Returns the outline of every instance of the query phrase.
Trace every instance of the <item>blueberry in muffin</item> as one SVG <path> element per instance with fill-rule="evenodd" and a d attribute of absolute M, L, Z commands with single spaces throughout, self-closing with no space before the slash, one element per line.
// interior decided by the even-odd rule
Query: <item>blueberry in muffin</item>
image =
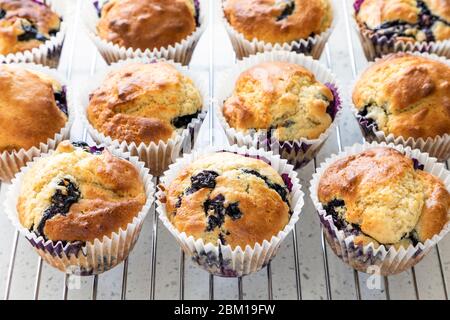
<path fill-rule="evenodd" d="M 370 131 L 374 128 L 382 131 L 387 135 L 391 133 L 395 136 L 402 136 L 406 138 L 432 138 L 450 133 L 450 66 L 444 63 L 426 57 L 403 53 L 399 53 L 382 58 L 364 72 L 356 84 L 353 93 L 353 103 L 357 110 L 362 129 Z"/>
<path fill-rule="evenodd" d="M 100 18 L 97 24 L 97 33 L 100 38 L 118 45 L 122 47 L 145 50 L 148 49 L 152 50 L 175 45 L 185 39 L 194 32 L 199 23 L 199 6 L 198 1 L 190 0 L 110 0 L 103 5 L 100 12 Z"/>
<path fill-rule="evenodd" d="M 377 147 L 338 160 L 330 165 L 321 176 L 318 188 L 318 197 L 327 215 L 332 217 L 334 225 L 348 236 L 355 235 L 355 244 L 363 246 L 373 242 L 376 247 L 380 245 L 400 247 L 406 247 L 424 242 L 440 232 L 449 220 L 450 200 L 450 195 L 444 184 L 436 177 L 422 170 L 416 160 L 411 159 L 394 149 L 386 147 Z"/>
<path fill-rule="evenodd" d="M 38 47 L 53 36 L 60 30 L 60 26 L 62 19 L 45 4 L 38 1 L 28 0 L 0 0 L 0 54 L 5 55 L 12 53 L 22 52 L 28 50 Z"/>
<path fill-rule="evenodd" d="M 65 141 L 60 144 L 55 152 L 49 156 L 37 160 L 31 168 L 24 176 L 17 204 L 17 210 L 20 223 L 26 228 L 47 240 L 58 241 L 65 243 L 83 243 L 110 236 L 112 232 L 118 232 L 120 228 L 125 229 L 142 208 L 146 200 L 143 183 L 140 178 L 138 170 L 129 162 L 113 155 L 107 150 L 90 147 L 83 143 L 72 143 Z"/>
<path fill-rule="evenodd" d="M 250 41 L 254 39 L 270 43 L 282 43 L 296 41 L 320 34 L 330 27 L 332 22 L 333 16 L 332 8 L 329 0 L 225 0 L 223 8 L 225 17 L 232 27 Z"/>
<path fill-rule="evenodd" d="M 302 138 L 317 139 L 332 123 L 335 112 L 332 107 L 334 104 L 335 98 L 332 90 L 325 85 L 317 81 L 311 72 L 299 65 L 286 62 L 263 62 L 252 67 L 241 74 L 237 80 L 232 96 L 225 101 L 223 107 L 223 114 L 230 127 L 242 132 L 250 130 L 271 130 L 277 140 L 284 141 L 294 141 Z"/>
<path fill-rule="evenodd" d="M 40 143 L 45 143 L 63 128 L 68 120 L 68 110 L 66 98 L 66 88 L 54 79 L 42 72 L 32 71 L 21 66 L 3 65 L 0 65 L 0 152 L 10 152 L 21 149 L 29 149 L 34 146 L 39 146 Z"/>
<path fill-rule="evenodd" d="M 386 37 L 389 40 L 400 40 L 410 42 L 428 42 L 445 40 L 450 39 L 450 2 L 446 0 L 365 0 L 363 1 L 357 1 L 355 6 L 356 14 L 356 19 L 361 29 L 366 30 L 378 38 Z"/>
<path fill-rule="evenodd" d="M 172 181 L 165 191 L 166 212 L 169 219 L 177 230 L 197 239 L 202 239 L 206 243 L 217 244 L 219 239 L 222 245 L 230 245 L 233 249 L 238 246 L 244 249 L 246 245 L 252 247 L 257 243 L 261 244 L 264 240 L 268 241 L 286 226 L 291 216 L 290 195 L 289 187 L 281 176 L 269 165 L 261 160 L 228 152 L 218 152 L 204 156 L 193 162 L 179 173 L 176 179 Z"/>
<path fill-rule="evenodd" d="M 88 119 L 95 129 L 112 138 L 122 141 L 148 144 L 152 142 L 158 143 L 160 140 L 165 142 L 187 127 L 190 122 L 198 116 L 202 108 L 202 96 L 191 79 L 180 72 L 170 64 L 165 62 L 147 63 L 132 63 L 110 73 L 103 82 L 100 87 L 91 94 L 87 111 Z"/>

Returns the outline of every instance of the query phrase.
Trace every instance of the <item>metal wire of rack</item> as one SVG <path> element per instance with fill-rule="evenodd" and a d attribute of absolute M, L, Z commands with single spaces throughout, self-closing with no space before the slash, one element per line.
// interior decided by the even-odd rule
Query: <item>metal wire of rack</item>
<path fill-rule="evenodd" d="M 150 282 L 148 294 L 148 298 L 156 299 L 158 231 L 159 230 L 158 219 L 154 206 L 150 211 L 149 218 L 152 222 L 151 229 Z M 210 133 L 210 142 L 214 145 L 214 117 L 213 113 L 215 76 L 214 49 L 214 24 L 211 18 L 209 28 L 209 65 L 210 113 L 209 119 Z M 301 264 L 298 242 L 297 226 L 292 232 L 292 252 L 294 264 L 293 269 L 295 277 L 295 291 L 296 299 L 300 300 L 303 298 Z M 320 245 L 323 269 L 326 299 L 333 299 L 333 294 L 330 273 L 330 250 L 321 229 Z M 345 29 L 349 53 L 349 57 L 353 79 L 358 75 L 358 69 L 355 57 L 355 50 L 347 0 L 342 0 L 342 5 L 344 9 Z M 81 13 L 81 0 L 77 0 L 74 20 L 68 61 L 66 71 L 66 76 L 69 81 L 72 76 L 73 60 L 76 49 L 75 44 L 80 22 L 78 17 Z M 5 300 L 9 299 L 14 270 L 19 239 L 19 231 L 14 231 L 6 279 L 5 292 Z M 180 249 L 178 271 L 178 296 L 180 300 L 185 298 L 186 268 L 186 256 Z M 445 299 L 448 300 L 448 288 L 444 263 L 439 246 L 435 246 L 436 255 Z M 127 258 L 123 264 L 121 279 L 120 299 L 125 300 L 127 293 L 129 266 L 129 262 Z M 36 271 L 33 295 L 33 299 L 39 299 L 43 261 L 39 256 Z M 267 281 L 267 298 L 271 301 L 274 297 L 272 266 L 270 262 L 265 270 Z M 354 297 L 358 300 L 362 299 L 360 279 L 362 275 L 353 269 Z M 91 285 L 90 298 L 96 301 L 99 287 L 99 275 L 91 276 Z M 208 298 L 214 300 L 217 287 L 214 275 L 208 275 Z M 411 268 L 411 279 L 414 289 L 415 299 L 420 299 L 416 270 Z M 246 279 L 236 278 L 237 296 L 241 301 L 244 297 L 244 286 Z M 70 276 L 63 274 L 62 285 L 62 299 L 67 299 L 69 292 L 68 283 Z M 325 61 L 329 69 L 334 69 L 330 48 L 328 43 L 325 48 Z M 96 70 L 98 54 L 94 48 L 89 74 L 92 76 Z M 385 299 L 390 301 L 391 297 L 388 277 L 383 277 Z M 341 127 L 336 126 L 336 140 L 338 152 L 342 150 Z M 210 1 L 210 17 L 214 17 L 215 8 L 214 1 Z M 90 138 L 85 127 L 82 133 L 82 139 L 87 142 Z M 314 157 L 313 162 L 315 171 L 317 167 L 319 160 Z M 156 178 L 154 182 L 158 183 L 160 179 Z"/>

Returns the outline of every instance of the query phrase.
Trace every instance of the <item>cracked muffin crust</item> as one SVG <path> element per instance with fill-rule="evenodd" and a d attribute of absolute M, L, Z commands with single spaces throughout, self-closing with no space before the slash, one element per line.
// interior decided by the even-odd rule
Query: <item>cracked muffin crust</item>
<path fill-rule="evenodd" d="M 287 43 L 298 40 L 305 39 L 311 36 L 317 35 L 323 32 L 331 26 L 333 15 L 332 8 L 329 0 L 226 0 L 223 7 L 225 16 L 232 27 L 250 41 L 254 39 L 271 43 Z"/>
<path fill-rule="evenodd" d="M 422 171 L 417 162 L 407 157 L 395 149 L 384 147 L 377 147 L 360 153 L 345 157 L 331 164 L 322 174 L 318 187 L 318 197 L 328 215 L 332 216 L 335 226 L 347 235 L 355 235 L 355 244 L 367 245 L 372 242 L 376 246 L 381 244 L 395 247 L 415 245 L 419 242 L 424 242 L 440 232 L 449 220 L 450 200 L 450 195 L 443 182 L 429 173 Z"/>
<path fill-rule="evenodd" d="M 233 249 L 238 246 L 244 249 L 247 244 L 252 247 L 257 243 L 261 244 L 265 240 L 270 241 L 271 237 L 278 234 L 288 223 L 291 215 L 290 202 L 290 191 L 283 179 L 273 168 L 264 161 L 228 152 L 218 152 L 200 158 L 181 171 L 177 178 L 164 190 L 167 216 L 177 230 L 197 239 L 203 239 L 205 243 L 211 243 L 216 244 L 219 239 L 223 245 L 230 245 Z"/>
<path fill-rule="evenodd" d="M 140 178 L 138 170 L 129 162 L 113 155 L 107 150 L 95 148 L 89 148 L 86 144 L 63 141 L 52 155 L 37 160 L 28 172 L 24 175 L 20 193 L 17 204 L 17 210 L 20 223 L 26 228 L 40 236 L 52 241 L 75 242 L 79 241 L 84 242 L 100 239 L 127 226 L 139 212 L 145 203 L 146 199 L 143 183 Z"/>
<path fill-rule="evenodd" d="M 241 74 L 236 83 L 233 95 L 224 102 L 223 109 L 224 116 L 229 125 L 239 131 L 256 130 L 274 130 L 275 137 L 281 141 L 291 141 L 303 138 L 316 139 L 332 124 L 332 117 L 327 111 L 334 99 L 332 91 L 326 86 L 318 82 L 311 72 L 299 65 L 285 62 L 263 62 L 252 67 Z"/>
<path fill-rule="evenodd" d="M 46 5 L 32 0 L 0 0 L 0 54 L 5 55 L 33 49 L 38 47 L 48 40 L 58 32 L 60 28 L 61 18 Z"/>
<path fill-rule="evenodd" d="M 353 93 L 353 102 L 359 115 L 385 133 L 406 138 L 432 138 L 450 133 L 450 66 L 444 63 L 424 57 L 402 53 L 388 56 L 378 61 L 362 74 L 355 86 Z"/>
<path fill-rule="evenodd" d="M 406 41 L 413 41 L 425 42 L 438 41 L 450 39 L 450 2 L 446 0 L 364 0 L 357 9 L 356 15 L 356 19 L 361 29 L 370 30 L 375 36 L 391 39 Z"/>
<path fill-rule="evenodd" d="M 195 31 L 198 23 L 198 5 L 192 0 L 110 0 L 102 7 L 99 21 L 97 25 L 97 31 L 100 38 L 123 47 L 144 50 L 148 49 L 152 50 L 173 45 L 185 39 Z"/>
<path fill-rule="evenodd" d="M 68 119 L 68 111 L 64 87 L 54 79 L 41 72 L 33 71 L 20 66 L 15 66 L 3 64 L 0 67 L 0 152 L 10 152 L 21 149 L 29 149 L 42 143 L 46 143 L 48 138 L 53 138 L 65 125 Z"/>
<path fill-rule="evenodd" d="M 148 144 L 152 142 L 157 143 L 161 141 L 165 142 L 187 127 L 190 122 L 198 116 L 202 108 L 202 96 L 191 79 L 180 72 L 171 64 L 164 62 L 155 63 L 131 63 L 117 70 L 110 72 L 100 87 L 91 94 L 87 113 L 88 119 L 95 129 L 112 138 L 130 143 L 134 142 L 138 145 L 142 143 Z"/>

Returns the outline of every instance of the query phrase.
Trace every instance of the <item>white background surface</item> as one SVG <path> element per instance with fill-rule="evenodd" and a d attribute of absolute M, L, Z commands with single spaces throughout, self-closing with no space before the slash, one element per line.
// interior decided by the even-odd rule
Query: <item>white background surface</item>
<path fill-rule="evenodd" d="M 306 204 L 297 227 L 300 268 L 301 291 L 303 299 L 326 299 L 326 280 L 324 269 L 319 222 L 308 195 L 309 180 L 314 170 L 314 160 L 309 165 L 299 171 L 302 181 Z M 82 28 L 80 18 L 75 16 L 78 2 L 87 0 L 65 0 L 73 7 L 71 17 L 73 21 L 66 40 L 60 67 L 60 71 L 69 77 L 75 90 L 79 90 L 92 73 L 106 66 Z M 414 288 L 413 273 L 409 271 L 388 278 L 390 299 L 416 299 L 418 294 L 421 299 L 445 299 L 444 287 L 435 249 L 415 268 L 418 292 Z M 179 299 L 180 269 L 180 248 L 160 223 L 158 231 L 155 299 Z M 129 259 L 126 299 L 146 299 L 150 298 L 151 265 L 152 210 L 148 217 L 139 240 Z M 352 80 L 351 53 L 347 36 L 343 2 L 347 1 L 349 11 L 352 0 L 336 0 L 338 24 L 329 42 L 331 69 L 337 75 L 347 99 L 350 95 L 350 84 Z M 35 291 L 36 273 L 38 269 L 38 256 L 24 238 L 20 237 L 15 261 L 10 293 L 10 299 L 32 299 Z M 272 263 L 273 295 L 275 299 L 297 299 L 295 268 L 292 235 L 284 243 L 279 253 Z M 332 299 L 356 299 L 354 272 L 328 249 L 328 258 Z M 15 232 L 0 207 L 0 298 L 5 291 L 8 269 Z M 209 299 L 209 275 L 186 259 L 185 278 L 185 299 Z M 224 29 L 216 16 L 214 39 L 214 59 L 217 79 L 222 71 L 234 64 L 234 54 Z M 43 263 L 38 299 L 62 299 L 64 290 L 64 274 Z M 123 282 L 123 264 L 98 277 L 97 299 L 120 299 Z M 243 279 L 244 299 L 268 299 L 267 269 Z M 340 125 L 343 147 L 363 140 L 359 130 L 345 103 L 346 111 Z M 209 50 L 209 28 L 197 48 L 190 66 L 208 78 Z M 214 298 L 219 299 L 233 299 L 238 297 L 238 279 L 222 279 L 216 277 L 214 283 Z M 72 278 L 71 281 L 80 281 L 79 289 L 69 289 L 67 299 L 92 299 L 93 277 Z M 369 290 L 365 284 L 367 276 L 360 273 L 359 278 L 362 299 L 387 299 L 383 281 L 379 290 Z M 445 280 L 450 284 L 450 236 L 439 244 Z M 367 63 L 362 53 L 356 34 L 352 27 L 351 34 L 358 71 L 362 70 Z M 317 163 L 338 150 L 337 136 L 333 133 L 317 158 Z M 73 132 L 73 140 L 83 139 L 83 128 L 76 122 Z M 5 185 L 1 185 L 0 204 L 3 203 Z M 327 65 L 324 52 L 322 62 Z M 216 90 L 221 84 L 216 81 Z"/>

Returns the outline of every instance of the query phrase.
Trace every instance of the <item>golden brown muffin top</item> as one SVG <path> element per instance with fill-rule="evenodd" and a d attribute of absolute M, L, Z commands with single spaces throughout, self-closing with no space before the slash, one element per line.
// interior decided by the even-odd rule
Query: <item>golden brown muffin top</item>
<path fill-rule="evenodd" d="M 91 94 L 87 113 L 89 121 L 97 130 L 110 137 L 123 141 L 148 144 L 152 142 L 167 141 L 188 125 L 196 117 L 202 108 L 202 96 L 191 79 L 180 72 L 171 64 L 164 62 L 156 63 L 131 63 L 117 70 L 110 72 L 99 88 Z"/>
<path fill-rule="evenodd" d="M 20 52 L 38 47 L 59 31 L 61 18 L 46 5 L 30 0 L 0 0 L 0 54 L 3 55 Z"/>
<path fill-rule="evenodd" d="M 311 72 L 299 65 L 286 62 L 263 62 L 252 67 L 241 74 L 238 79 L 232 96 L 225 101 L 223 108 L 224 116 L 230 126 L 240 131 L 245 131 L 251 129 L 275 129 L 275 137 L 282 141 L 290 141 L 302 138 L 314 139 L 319 137 L 331 124 L 332 118 L 327 112 L 327 108 L 334 99 L 333 95 L 330 89 L 317 81 Z"/>
<path fill-rule="evenodd" d="M 223 9 L 226 18 L 232 27 L 250 41 L 255 38 L 260 41 L 271 43 L 287 43 L 307 38 L 311 36 L 320 34 L 330 27 L 332 22 L 333 16 L 332 8 L 329 0 L 226 0 Z"/>
<path fill-rule="evenodd" d="M 233 248 L 239 246 L 244 249 L 246 245 L 252 247 L 257 243 L 261 244 L 264 240 L 268 241 L 286 226 L 290 218 L 290 194 L 281 176 L 268 164 L 260 160 L 227 152 L 218 152 L 213 154 L 204 156 L 192 163 L 181 171 L 165 192 L 166 198 L 166 211 L 169 219 L 177 230 L 197 239 L 202 239 L 206 243 L 217 244 L 217 240 L 221 240 L 223 245 L 229 245 Z"/>
<path fill-rule="evenodd" d="M 28 70 L 22 67 L 2 64 L 0 67 L 0 153 L 6 151 L 10 152 L 15 150 L 24 149 L 29 149 L 34 146 L 38 147 L 40 143 L 46 143 L 48 138 L 52 138 L 64 127 L 67 120 L 67 116 L 58 106 L 58 101 L 54 98 L 61 94 L 62 90 L 61 85 L 44 74 Z"/>
<path fill-rule="evenodd" d="M 127 48 L 139 49 L 143 50 L 148 49 L 152 50 L 170 46 L 180 42 L 193 33 L 196 28 L 196 9 L 193 0 L 111 0 L 104 5 L 101 11 L 101 16 L 97 25 L 97 31 L 99 36 L 103 39 Z"/>
<path fill-rule="evenodd" d="M 353 103 L 363 116 L 376 122 L 378 129 L 387 134 L 391 133 L 397 136 L 420 138 L 432 137 L 450 133 L 450 66 L 444 63 L 424 57 L 401 53 L 383 58 L 367 69 L 356 83 L 353 93 Z"/>
<path fill-rule="evenodd" d="M 333 218 L 341 230 L 352 232 L 356 231 L 356 242 L 363 244 L 373 243 L 399 246 L 424 242 L 440 232 L 449 220 L 450 200 L 450 195 L 442 181 L 428 173 L 415 167 L 413 160 L 394 149 L 385 147 L 378 147 L 345 157 L 331 164 L 322 175 L 318 187 L 318 196 L 325 209 Z"/>
<path fill-rule="evenodd" d="M 47 239 L 54 241 L 81 241 L 85 242 L 110 236 L 114 232 L 118 232 L 120 228 L 125 229 L 142 208 L 146 200 L 143 183 L 136 168 L 129 162 L 113 155 L 107 150 L 89 149 L 86 144 L 76 148 L 68 141 L 63 141 L 52 155 L 37 160 L 23 178 L 17 207 L 20 223 L 26 228 Z"/>
<path fill-rule="evenodd" d="M 450 38 L 450 2 L 447 0 L 424 0 L 420 1 L 414 0 L 364 0 L 359 10 L 356 14 L 356 18 L 361 27 L 375 31 L 376 35 L 407 41 L 428 41 L 445 40 Z"/>

